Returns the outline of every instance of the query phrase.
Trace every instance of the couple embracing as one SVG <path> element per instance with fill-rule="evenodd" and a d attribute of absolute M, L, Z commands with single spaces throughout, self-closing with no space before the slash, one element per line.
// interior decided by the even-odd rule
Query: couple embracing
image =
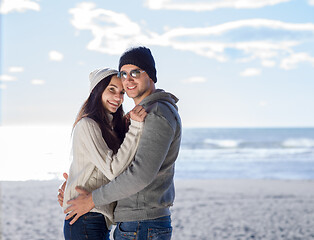
<path fill-rule="evenodd" d="M 145 47 L 134 47 L 125 51 L 119 59 L 119 71 L 107 68 L 94 70 L 90 75 L 90 95 L 81 108 L 74 124 L 72 139 L 72 161 L 67 179 L 59 190 L 58 201 L 63 207 L 66 214 L 64 225 L 64 239 L 109 239 L 110 226 L 115 223 L 114 239 L 155 239 L 166 240 L 171 239 L 172 227 L 169 207 L 173 204 L 175 195 L 174 182 L 174 167 L 179 151 L 181 139 L 181 122 L 176 104 L 178 99 L 173 95 L 155 87 L 157 80 L 155 62 L 150 50 Z M 124 115 L 122 105 L 125 91 L 133 99 L 136 106 L 128 114 Z"/>

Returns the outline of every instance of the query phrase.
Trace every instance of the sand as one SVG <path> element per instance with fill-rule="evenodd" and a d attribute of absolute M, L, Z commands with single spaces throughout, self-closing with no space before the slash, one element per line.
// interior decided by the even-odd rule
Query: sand
<path fill-rule="evenodd" d="M 314 239 L 314 181 L 306 180 L 217 180 L 176 180 L 176 201 L 172 208 L 173 240 L 212 240 L 228 239 L 233 240 L 261 239 L 266 240 L 298 240 L 309 240 Z M 57 191 L 60 181 L 27 181 L 23 182 L 1 182 L 1 221 L 1 240 L 55 240 L 62 239 L 63 213 L 57 202 Z"/>

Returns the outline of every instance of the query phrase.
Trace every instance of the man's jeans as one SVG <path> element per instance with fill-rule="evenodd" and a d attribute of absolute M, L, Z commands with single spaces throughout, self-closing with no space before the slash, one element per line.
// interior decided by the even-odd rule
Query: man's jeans
<path fill-rule="evenodd" d="M 69 219 L 70 220 L 65 220 L 64 225 L 64 234 L 65 240 L 81 240 L 85 239 L 100 240 L 109 240 L 109 231 L 107 228 L 106 222 L 104 216 L 104 215 L 94 212 L 90 212 L 83 215 L 72 225 L 69 224 L 70 222 L 73 218 Z"/>
<path fill-rule="evenodd" d="M 114 239 L 117 240 L 171 240 L 172 229 L 171 224 L 171 219 L 169 215 L 165 217 L 158 218 L 156 219 L 139 221 L 129 222 L 118 222 L 114 232 Z"/>

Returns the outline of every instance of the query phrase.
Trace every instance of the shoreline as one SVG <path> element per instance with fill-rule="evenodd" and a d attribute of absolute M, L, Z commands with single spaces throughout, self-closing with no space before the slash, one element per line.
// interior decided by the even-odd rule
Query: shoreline
<path fill-rule="evenodd" d="M 212 239 L 216 240 L 225 239 L 235 240 L 240 239 L 280 239 L 284 240 L 295 239 L 314 239 L 314 180 L 287 180 L 235 179 L 190 179 L 175 179 L 176 198 L 172 209 L 173 240 L 189 239 Z M 2 221 L 1 232 L 2 239 L 54 239 L 63 239 L 62 231 L 64 215 L 57 201 L 57 190 L 62 181 L 56 180 L 39 181 L 31 180 L 29 181 L 1 181 L 1 198 L 2 212 L 1 217 Z"/>

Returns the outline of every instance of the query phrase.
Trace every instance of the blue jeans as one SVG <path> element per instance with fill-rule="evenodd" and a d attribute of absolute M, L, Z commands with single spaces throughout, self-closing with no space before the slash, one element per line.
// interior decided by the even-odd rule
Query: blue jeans
<path fill-rule="evenodd" d="M 114 239 L 117 240 L 171 240 L 172 229 L 171 224 L 171 219 L 169 215 L 165 217 L 158 218 L 156 219 L 139 221 L 127 222 L 118 222 L 114 232 Z"/>
<path fill-rule="evenodd" d="M 65 240 L 81 240 L 85 239 L 100 240 L 109 240 L 109 234 L 110 230 L 108 230 L 106 223 L 105 218 L 102 214 L 94 212 L 90 212 L 83 215 L 72 225 L 70 225 L 70 223 L 73 218 L 69 219 L 70 220 L 65 220 L 64 225 L 64 234 Z"/>

